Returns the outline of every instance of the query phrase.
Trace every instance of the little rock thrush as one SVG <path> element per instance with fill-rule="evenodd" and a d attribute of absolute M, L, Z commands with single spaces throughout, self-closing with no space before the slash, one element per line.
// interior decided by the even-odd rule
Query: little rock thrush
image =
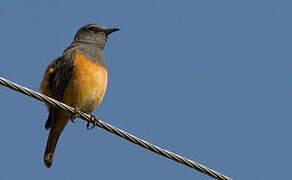
<path fill-rule="evenodd" d="M 118 28 L 108 29 L 101 25 L 95 24 L 88 24 L 78 30 L 73 41 L 70 46 L 66 48 L 62 55 L 50 63 L 45 72 L 41 85 L 41 92 L 46 95 L 86 113 L 90 113 L 99 105 L 103 98 L 107 87 L 107 71 L 103 54 L 103 50 L 109 34 L 119 30 Z M 52 165 L 54 153 L 58 139 L 68 121 L 73 117 L 70 113 L 64 111 L 51 106 L 47 104 L 47 107 L 49 111 L 49 115 L 45 125 L 45 128 L 50 130 L 44 157 L 44 163 L 48 168 Z"/>

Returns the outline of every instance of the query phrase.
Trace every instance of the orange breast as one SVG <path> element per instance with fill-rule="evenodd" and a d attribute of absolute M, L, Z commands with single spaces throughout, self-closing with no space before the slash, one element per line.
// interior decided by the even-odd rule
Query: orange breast
<path fill-rule="evenodd" d="M 70 80 L 64 93 L 63 102 L 71 106 L 76 107 L 87 113 L 91 112 L 99 105 L 103 98 L 106 90 L 107 84 L 107 72 L 106 68 L 89 60 L 82 54 L 77 49 L 74 62 L 74 66 L 72 76 Z"/>

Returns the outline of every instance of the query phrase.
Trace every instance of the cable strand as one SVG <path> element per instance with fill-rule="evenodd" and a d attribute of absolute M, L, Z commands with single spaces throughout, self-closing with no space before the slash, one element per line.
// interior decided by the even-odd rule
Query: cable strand
<path fill-rule="evenodd" d="M 218 172 L 200 164 L 191 160 L 174 153 L 161 148 L 158 146 L 152 144 L 135 136 L 98 119 L 93 120 L 90 115 L 83 112 L 77 112 L 79 117 L 84 120 L 88 122 L 92 123 L 98 126 L 131 142 L 149 150 L 153 152 L 180 163 L 190 167 L 210 176 L 216 179 L 223 180 L 231 180 L 231 178 L 224 175 Z M 69 106 L 49 97 L 30 89 L 17 84 L 8 80 L 4 78 L 0 77 L 0 84 L 34 98 L 44 102 L 58 108 L 60 108 L 72 114 L 76 113 L 75 109 Z"/>

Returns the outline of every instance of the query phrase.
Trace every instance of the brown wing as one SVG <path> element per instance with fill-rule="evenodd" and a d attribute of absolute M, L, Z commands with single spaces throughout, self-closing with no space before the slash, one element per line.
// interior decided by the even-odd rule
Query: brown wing
<path fill-rule="evenodd" d="M 43 80 L 41 84 L 41 89 L 42 93 L 59 101 L 62 101 L 62 98 L 65 90 L 72 74 L 73 68 L 73 64 L 75 53 L 71 52 L 72 53 L 68 52 L 69 53 L 65 53 L 60 57 L 51 62 L 45 72 Z M 54 120 L 56 112 L 56 108 L 52 107 L 50 107 L 47 103 L 47 106 L 49 110 L 49 114 L 45 127 L 47 129 L 51 128 Z"/>

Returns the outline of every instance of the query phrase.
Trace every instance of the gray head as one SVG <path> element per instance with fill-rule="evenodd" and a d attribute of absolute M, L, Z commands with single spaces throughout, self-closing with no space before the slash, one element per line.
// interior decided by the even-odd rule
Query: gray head
<path fill-rule="evenodd" d="M 98 47 L 103 49 L 105 45 L 107 38 L 108 35 L 114 32 L 120 30 L 117 28 L 108 29 L 101 25 L 97 24 L 87 24 L 78 30 L 75 36 L 74 40 L 72 44 L 81 43 L 88 44 L 92 44 L 98 46 Z"/>

